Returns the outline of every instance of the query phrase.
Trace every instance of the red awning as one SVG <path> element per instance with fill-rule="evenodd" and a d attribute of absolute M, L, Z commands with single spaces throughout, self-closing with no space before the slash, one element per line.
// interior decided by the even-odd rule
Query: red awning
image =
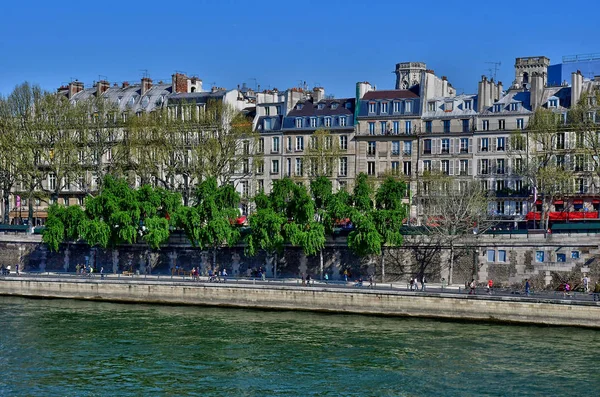
<path fill-rule="evenodd" d="M 238 225 L 245 225 L 247 222 L 247 217 L 245 216 L 241 216 L 236 219 L 237 226 Z"/>
<path fill-rule="evenodd" d="M 600 199 L 593 199 L 592 202 L 594 204 L 600 204 Z"/>
<path fill-rule="evenodd" d="M 542 200 L 538 200 L 534 203 L 537 205 L 541 205 L 542 204 Z"/>
<path fill-rule="evenodd" d="M 583 200 L 581 199 L 574 199 L 573 202 L 575 204 L 583 204 Z"/>
<path fill-rule="evenodd" d="M 565 212 L 549 212 L 549 219 L 552 221 L 569 220 L 592 219 L 598 219 L 599 212 Z M 526 220 L 540 220 L 541 216 L 540 212 L 529 212 L 526 216 Z"/>
<path fill-rule="evenodd" d="M 557 200 L 553 203 L 556 205 L 562 205 L 564 204 L 563 200 Z"/>

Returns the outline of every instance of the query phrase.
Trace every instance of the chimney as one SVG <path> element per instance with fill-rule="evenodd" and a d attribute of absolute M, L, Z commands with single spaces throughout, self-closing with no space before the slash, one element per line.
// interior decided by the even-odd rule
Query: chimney
<path fill-rule="evenodd" d="M 141 93 L 142 97 L 144 95 L 151 89 L 152 85 L 152 81 L 151 79 L 147 77 L 143 77 L 141 80 Z"/>
<path fill-rule="evenodd" d="M 571 89 L 571 106 L 577 105 L 581 98 L 582 91 L 583 85 L 583 77 L 580 71 L 578 70 L 572 73 L 571 78 L 572 78 Z"/>
<path fill-rule="evenodd" d="M 176 73 L 172 75 L 172 92 L 175 93 L 187 93 L 188 91 L 188 79 L 186 75 L 180 73 Z"/>
<path fill-rule="evenodd" d="M 497 85 L 498 95 L 498 100 L 501 96 L 502 98 L 503 92 L 503 85 L 501 81 L 499 81 Z"/>
<path fill-rule="evenodd" d="M 491 106 L 492 102 L 491 101 L 491 96 L 489 91 L 489 87 L 487 77 L 483 75 L 480 82 L 478 84 L 478 107 L 477 111 L 481 113 L 482 112 Z"/>
<path fill-rule="evenodd" d="M 365 81 L 366 82 L 359 82 L 356 84 L 356 88 L 357 100 L 361 99 L 367 92 L 372 91 L 372 87 L 371 87 L 370 83 Z"/>
<path fill-rule="evenodd" d="M 542 97 L 544 88 L 544 77 L 542 73 L 538 72 L 532 72 L 530 79 L 531 86 L 530 91 L 530 103 L 533 111 L 535 111 L 541 104 Z"/>
<path fill-rule="evenodd" d="M 129 82 L 125 81 L 122 83 L 122 87 L 123 89 L 129 87 L 130 83 L 129 85 Z"/>
<path fill-rule="evenodd" d="M 187 92 L 201 92 L 203 91 L 202 84 L 202 80 L 195 76 L 194 76 L 189 79 L 189 91 Z"/>
<path fill-rule="evenodd" d="M 446 76 L 442 76 L 442 97 L 447 97 L 449 96 L 448 87 L 448 83 L 447 78 Z"/>
<path fill-rule="evenodd" d="M 104 80 L 101 80 L 96 83 L 96 96 L 100 96 L 110 88 L 110 84 L 108 81 Z"/>
<path fill-rule="evenodd" d="M 73 82 L 69 83 L 68 88 L 68 97 L 69 99 L 73 97 L 76 94 L 82 91 L 83 91 L 84 87 L 83 83 L 76 80 Z"/>
<path fill-rule="evenodd" d="M 317 103 L 325 98 L 325 89 L 322 87 L 315 87 L 313 90 L 313 103 Z"/>

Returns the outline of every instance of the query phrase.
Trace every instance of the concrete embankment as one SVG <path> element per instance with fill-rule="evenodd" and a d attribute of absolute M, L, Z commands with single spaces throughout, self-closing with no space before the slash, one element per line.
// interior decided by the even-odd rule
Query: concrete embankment
<path fill-rule="evenodd" d="M 473 320 L 573 326 L 600 328 L 600 302 L 573 302 L 566 300 L 543 300 L 532 298 L 473 296 L 455 294 L 419 293 L 400 291 L 376 291 L 378 290 L 287 286 L 269 286 L 263 285 L 183 283 L 143 280 L 78 279 L 68 280 L 57 278 L 12 277 L 0 280 L 0 295 L 46 298 L 61 298 L 126 302 L 180 304 L 290 310 L 301 310 L 329 312 Z"/>

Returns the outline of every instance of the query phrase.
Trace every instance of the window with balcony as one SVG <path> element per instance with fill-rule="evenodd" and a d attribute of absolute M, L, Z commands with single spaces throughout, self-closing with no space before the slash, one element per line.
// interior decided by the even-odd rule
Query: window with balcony
<path fill-rule="evenodd" d="M 450 163 L 449 160 L 442 160 L 441 163 L 441 172 L 446 175 L 450 175 L 449 174 Z"/>
<path fill-rule="evenodd" d="M 496 173 L 499 174 L 504 174 L 505 172 L 505 160 L 503 159 L 496 159 Z"/>
<path fill-rule="evenodd" d="M 412 142 L 410 141 L 404 141 L 403 144 L 403 153 L 401 153 L 405 156 L 410 156 L 412 152 Z"/>
<path fill-rule="evenodd" d="M 556 134 L 556 148 L 560 150 L 561 150 L 565 149 L 565 134 L 564 132 L 560 132 Z"/>
<path fill-rule="evenodd" d="M 441 153 L 444 154 L 449 154 L 450 142 L 450 140 L 448 139 L 442 139 L 441 142 Z"/>
<path fill-rule="evenodd" d="M 481 138 L 481 142 L 480 151 L 483 152 L 487 152 L 489 147 L 489 138 Z"/>
<path fill-rule="evenodd" d="M 461 154 L 465 154 L 468 153 L 469 139 L 467 138 L 461 138 L 460 141 L 460 152 Z"/>
<path fill-rule="evenodd" d="M 392 141 L 392 155 L 399 155 L 400 153 L 400 142 L 398 141 Z"/>
<path fill-rule="evenodd" d="M 460 160 L 459 165 L 459 175 L 464 176 L 466 176 L 468 173 L 468 165 L 469 161 L 467 160 Z"/>
<path fill-rule="evenodd" d="M 505 188 L 505 181 L 503 180 L 496 180 L 496 192 L 500 192 L 504 190 Z"/>
<path fill-rule="evenodd" d="M 506 138 L 504 137 L 497 137 L 496 140 L 496 150 L 499 151 L 505 151 L 505 146 Z"/>

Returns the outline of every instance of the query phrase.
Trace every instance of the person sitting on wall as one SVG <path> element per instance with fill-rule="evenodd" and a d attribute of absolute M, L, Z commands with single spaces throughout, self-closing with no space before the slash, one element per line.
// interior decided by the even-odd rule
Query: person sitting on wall
<path fill-rule="evenodd" d="M 593 292 L 594 301 L 596 301 L 600 300 L 600 280 L 595 283 L 594 294 Z"/>

